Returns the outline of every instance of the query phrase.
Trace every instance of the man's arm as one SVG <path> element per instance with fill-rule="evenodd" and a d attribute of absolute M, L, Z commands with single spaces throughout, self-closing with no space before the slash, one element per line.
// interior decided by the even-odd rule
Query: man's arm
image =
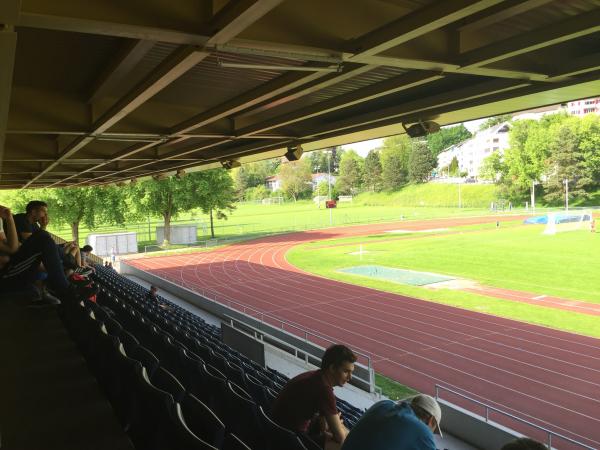
<path fill-rule="evenodd" d="M 339 412 L 338 414 L 326 415 L 325 418 L 331 434 L 334 441 L 338 443 L 343 443 L 348 433 L 348 431 L 343 424 Z"/>
<path fill-rule="evenodd" d="M 19 245 L 19 242 L 15 224 L 12 214 L 9 208 L 0 205 L 0 220 L 4 220 L 6 228 L 4 231 L 5 237 L 5 241 L 4 239 L 0 241 L 0 251 L 11 254 L 15 253 L 18 249 Z"/>

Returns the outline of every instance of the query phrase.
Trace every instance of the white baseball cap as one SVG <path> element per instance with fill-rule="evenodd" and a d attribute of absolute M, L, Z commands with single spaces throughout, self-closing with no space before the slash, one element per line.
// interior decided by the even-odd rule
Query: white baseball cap
<path fill-rule="evenodd" d="M 436 426 L 435 432 L 443 437 L 440 425 L 441 423 L 441 418 L 442 414 L 441 409 L 437 401 L 432 397 L 423 393 L 412 398 L 411 404 L 418 407 L 422 409 L 428 413 L 434 418 Z"/>

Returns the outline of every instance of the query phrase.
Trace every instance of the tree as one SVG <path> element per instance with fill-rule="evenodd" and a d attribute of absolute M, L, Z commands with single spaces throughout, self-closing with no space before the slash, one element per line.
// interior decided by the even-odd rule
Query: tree
<path fill-rule="evenodd" d="M 186 177 L 187 181 L 188 195 L 193 199 L 191 202 L 192 206 L 201 208 L 203 212 L 209 215 L 210 221 L 211 237 L 215 238 L 214 227 L 214 215 L 218 219 L 227 220 L 227 212 L 234 211 L 235 191 L 232 178 L 229 173 L 223 169 L 214 169 L 210 170 L 195 172 Z"/>
<path fill-rule="evenodd" d="M 330 158 L 331 174 L 339 174 L 339 170 L 341 159 L 345 151 L 339 147 L 333 147 L 329 149 L 330 153 Z"/>
<path fill-rule="evenodd" d="M 164 240 L 168 243 L 171 239 L 171 220 L 181 212 L 188 210 L 195 206 L 189 191 L 191 180 L 195 179 L 197 173 L 191 173 L 180 179 L 176 177 L 170 177 L 160 180 L 150 180 L 131 185 L 132 196 L 138 200 L 133 204 L 139 213 L 146 216 L 151 215 L 158 215 L 163 217 L 164 225 Z"/>
<path fill-rule="evenodd" d="M 569 187 L 569 197 L 582 198 L 584 199 L 590 197 L 585 188 L 592 184 L 592 180 L 586 172 L 586 164 L 583 153 L 578 147 L 577 136 L 570 127 L 565 124 L 559 127 L 552 145 L 549 158 L 546 162 L 547 172 L 547 178 L 544 184 L 545 192 L 544 199 L 549 203 L 560 204 L 564 198 L 565 188 L 564 184 L 568 179 Z"/>
<path fill-rule="evenodd" d="M 336 182 L 337 191 L 342 194 L 355 194 L 359 189 L 362 181 L 363 159 L 353 150 L 348 150 L 343 155 L 340 162 L 339 172 L 339 176 Z"/>
<path fill-rule="evenodd" d="M 328 151 L 324 151 L 320 150 L 318 151 L 314 151 L 309 154 L 310 163 L 313 173 L 328 173 L 329 169 L 329 165 L 328 161 L 330 156 L 327 156 L 331 153 Z"/>
<path fill-rule="evenodd" d="M 512 115 L 510 114 L 503 114 L 505 115 L 494 116 L 489 118 L 480 125 L 479 130 L 481 131 L 499 124 L 513 120 L 512 119 Z"/>
<path fill-rule="evenodd" d="M 281 165 L 279 173 L 281 179 L 283 192 L 285 193 L 295 201 L 303 194 L 311 191 L 312 175 L 310 161 L 308 158 L 303 158 L 298 161 L 289 162 Z"/>
<path fill-rule="evenodd" d="M 471 132 L 462 124 L 457 126 L 441 128 L 438 132 L 427 135 L 427 144 L 434 158 L 436 158 L 443 151 L 449 147 L 464 141 L 472 137 Z"/>
<path fill-rule="evenodd" d="M 448 169 L 449 176 L 451 176 L 455 177 L 459 176 L 459 164 L 458 157 L 454 156 L 451 161 L 449 166 Z"/>
<path fill-rule="evenodd" d="M 408 160 L 411 149 L 411 144 L 410 140 L 406 135 L 396 136 L 385 139 L 381 153 L 382 177 L 383 188 L 389 190 L 397 190 L 407 182 L 408 168 Z"/>
<path fill-rule="evenodd" d="M 280 163 L 280 157 L 271 159 L 255 162 L 245 164 L 238 168 L 233 169 L 231 172 L 231 176 L 234 181 L 234 185 L 238 198 L 241 199 L 246 198 L 246 190 L 252 188 L 264 185 L 266 177 L 275 174 L 276 170 Z"/>
<path fill-rule="evenodd" d="M 409 181 L 416 183 L 423 183 L 429 180 L 432 170 L 436 167 L 436 162 L 425 142 L 414 142 L 412 150 L 409 157 L 408 171 Z"/>
<path fill-rule="evenodd" d="M 363 185 L 367 187 L 372 192 L 381 190 L 382 182 L 382 166 L 380 158 L 379 151 L 375 150 L 370 150 L 364 161 L 363 172 Z"/>
<path fill-rule="evenodd" d="M 72 237 L 73 241 L 79 243 L 79 228 L 81 223 L 85 224 L 87 228 L 94 229 L 99 222 L 124 225 L 127 208 L 125 191 L 114 187 L 73 187 L 48 190 L 48 202 L 51 213 L 51 219 L 59 223 L 68 224 L 71 228 Z"/>
<path fill-rule="evenodd" d="M 497 181 L 502 179 L 506 172 L 506 167 L 503 161 L 502 156 L 499 151 L 495 151 L 491 155 L 484 159 L 479 172 L 479 177 L 484 180 Z"/>

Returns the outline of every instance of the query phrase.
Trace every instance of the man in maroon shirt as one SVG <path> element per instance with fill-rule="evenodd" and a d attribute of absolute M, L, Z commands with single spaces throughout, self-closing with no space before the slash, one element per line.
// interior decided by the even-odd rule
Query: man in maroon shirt
<path fill-rule="evenodd" d="M 324 447 L 326 443 L 337 444 L 332 446 L 340 448 L 348 432 L 342 423 L 340 416 L 337 410 L 333 387 L 342 386 L 351 379 L 357 357 L 348 347 L 341 345 L 333 345 L 326 350 L 321 361 L 321 369 L 303 373 L 290 380 L 278 395 L 272 407 L 272 419 L 280 425 L 295 432 L 305 434 Z"/>

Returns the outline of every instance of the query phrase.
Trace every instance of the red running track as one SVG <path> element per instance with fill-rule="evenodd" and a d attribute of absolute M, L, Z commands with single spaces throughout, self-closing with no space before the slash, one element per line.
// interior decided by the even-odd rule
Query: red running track
<path fill-rule="evenodd" d="M 321 230 L 268 237 L 221 248 L 211 252 L 133 260 L 129 264 L 198 292 L 208 289 L 217 294 L 217 300 L 225 302 L 229 299 L 296 324 L 337 341 L 345 343 L 370 356 L 377 371 L 424 392 L 432 393 L 436 383 L 462 391 L 477 399 L 596 448 L 600 448 L 600 340 L 403 296 L 339 282 L 308 274 L 289 264 L 284 257 L 287 250 L 302 242 L 354 235 L 367 235 L 394 229 L 431 229 L 496 220 L 496 218 L 469 218 L 394 224 L 382 224 Z M 491 418 L 541 440 L 546 437 L 492 413 Z M 449 399 L 481 414 L 482 410 L 444 394 Z M 555 438 L 554 447 L 574 448 Z"/>

